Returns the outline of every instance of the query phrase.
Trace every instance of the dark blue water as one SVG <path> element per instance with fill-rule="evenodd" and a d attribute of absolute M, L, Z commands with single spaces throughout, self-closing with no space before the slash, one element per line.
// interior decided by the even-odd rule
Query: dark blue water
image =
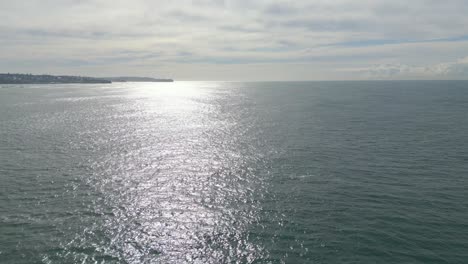
<path fill-rule="evenodd" d="M 396 81 L 392 82 L 307 82 L 239 83 L 216 82 L 136 83 L 101 85 L 0 85 L 0 263 L 467 263 L 468 256 L 468 81 Z"/>

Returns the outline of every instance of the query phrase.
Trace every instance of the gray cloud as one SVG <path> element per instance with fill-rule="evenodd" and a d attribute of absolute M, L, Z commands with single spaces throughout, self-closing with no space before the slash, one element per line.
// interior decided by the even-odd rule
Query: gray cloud
<path fill-rule="evenodd" d="M 284 4 L 277 3 L 273 3 L 271 4 L 266 6 L 265 11 L 266 14 L 279 16 L 284 15 L 288 15 L 300 13 L 300 11 L 299 9 L 294 7 L 290 4 L 282 3 Z"/>

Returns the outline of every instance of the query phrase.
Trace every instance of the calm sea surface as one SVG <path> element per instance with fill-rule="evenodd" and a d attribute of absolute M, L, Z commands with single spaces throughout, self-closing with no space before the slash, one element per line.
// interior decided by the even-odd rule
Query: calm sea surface
<path fill-rule="evenodd" d="M 377 82 L 288 82 L 266 83 L 190 82 L 160 83 L 118 83 L 106 85 L 0 85 L 0 263 L 468 263 L 468 82 L 440 81 Z"/>

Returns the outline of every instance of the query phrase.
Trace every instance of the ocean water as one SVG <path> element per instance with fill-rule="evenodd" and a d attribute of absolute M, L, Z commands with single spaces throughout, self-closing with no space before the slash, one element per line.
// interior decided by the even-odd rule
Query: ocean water
<path fill-rule="evenodd" d="M 0 263 L 468 263 L 468 81 L 369 81 L 365 82 L 286 82 L 264 83 L 214 82 L 124 83 L 89 85 L 0 85 Z"/>

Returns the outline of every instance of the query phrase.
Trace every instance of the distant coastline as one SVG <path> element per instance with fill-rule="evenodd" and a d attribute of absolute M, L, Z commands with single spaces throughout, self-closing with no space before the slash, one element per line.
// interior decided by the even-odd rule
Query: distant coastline
<path fill-rule="evenodd" d="M 106 77 L 102 79 L 108 80 L 114 82 L 172 82 L 175 80 L 171 79 L 156 78 L 146 77 Z"/>
<path fill-rule="evenodd" d="M 159 79 L 147 77 L 111 77 L 101 78 L 78 76 L 70 76 L 62 75 L 64 76 L 46 75 L 20 74 L 13 73 L 0 73 L 0 84 L 55 84 L 78 83 L 83 83 L 96 84 L 101 83 L 124 82 L 173 82 L 173 79 Z"/>

